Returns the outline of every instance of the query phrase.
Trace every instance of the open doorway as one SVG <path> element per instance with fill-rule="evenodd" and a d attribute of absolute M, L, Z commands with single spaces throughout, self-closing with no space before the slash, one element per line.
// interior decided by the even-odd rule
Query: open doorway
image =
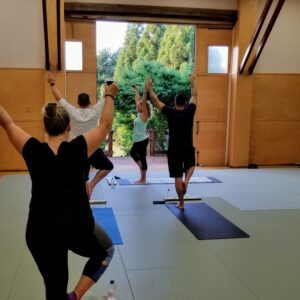
<path fill-rule="evenodd" d="M 194 68 L 195 46 L 195 27 L 191 25 L 177 25 L 113 22 L 98 21 L 96 26 L 97 46 L 97 94 L 99 99 L 101 92 L 101 87 L 107 78 L 112 78 L 118 82 L 120 90 L 115 106 L 115 117 L 113 127 L 113 156 L 127 156 L 132 143 L 132 133 L 133 121 L 136 116 L 135 95 L 131 85 L 135 84 L 142 96 L 144 84 L 147 77 L 151 77 L 156 88 L 159 98 L 168 105 L 172 105 L 175 95 L 180 92 L 190 95 L 190 89 L 188 76 Z M 155 111 L 148 125 L 148 132 L 150 139 L 148 151 L 150 155 L 164 155 L 167 150 L 167 125 L 163 116 Z"/>

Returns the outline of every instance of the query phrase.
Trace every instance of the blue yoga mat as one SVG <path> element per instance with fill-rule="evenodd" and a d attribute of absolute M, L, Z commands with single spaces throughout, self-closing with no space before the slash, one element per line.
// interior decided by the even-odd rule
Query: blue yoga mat
<path fill-rule="evenodd" d="M 248 234 L 239 228 L 205 203 L 185 203 L 185 208 L 183 211 L 177 208 L 175 204 L 167 204 L 168 209 L 184 224 L 197 239 L 202 240 L 222 239 L 243 238 L 247 238 L 250 236 Z"/>
<path fill-rule="evenodd" d="M 123 244 L 123 243 L 118 227 L 115 216 L 113 212 L 112 208 L 92 208 L 92 210 L 96 223 L 98 223 L 107 233 L 110 237 L 114 245 L 118 245 Z"/>

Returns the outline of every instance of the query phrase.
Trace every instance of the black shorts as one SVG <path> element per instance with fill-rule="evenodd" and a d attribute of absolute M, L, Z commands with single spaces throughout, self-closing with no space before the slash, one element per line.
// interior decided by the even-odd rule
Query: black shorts
<path fill-rule="evenodd" d="M 182 177 L 185 172 L 190 168 L 195 166 L 195 149 L 192 145 L 191 147 L 173 149 L 171 146 L 168 151 L 168 164 L 170 177 L 175 177 L 173 178 Z"/>
<path fill-rule="evenodd" d="M 112 170 L 114 167 L 112 163 L 105 155 L 102 149 L 100 148 L 98 148 L 88 159 L 88 163 L 86 169 L 87 179 L 86 179 L 87 181 L 89 177 L 88 176 L 90 169 L 90 167 L 92 167 L 98 170 Z"/>

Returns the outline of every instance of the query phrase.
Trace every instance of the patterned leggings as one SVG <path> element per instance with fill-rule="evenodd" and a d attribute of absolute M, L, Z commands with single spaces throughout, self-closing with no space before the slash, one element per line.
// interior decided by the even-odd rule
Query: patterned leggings
<path fill-rule="evenodd" d="M 96 282 L 106 270 L 112 258 L 114 251 L 114 247 L 111 240 L 104 230 L 99 225 L 95 224 L 94 231 L 89 233 L 85 232 L 70 232 L 66 236 L 59 232 L 54 232 L 49 228 L 42 229 L 31 226 L 27 226 L 26 239 L 28 247 L 35 261 L 44 280 L 47 300 L 63 300 L 68 299 L 67 295 L 68 275 L 68 249 L 81 256 L 89 258 L 83 270 L 82 274 L 90 278 Z"/>

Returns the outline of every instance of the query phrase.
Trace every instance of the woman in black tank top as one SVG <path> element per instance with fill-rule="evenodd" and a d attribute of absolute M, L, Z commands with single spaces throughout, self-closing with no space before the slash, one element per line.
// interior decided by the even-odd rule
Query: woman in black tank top
<path fill-rule="evenodd" d="M 114 98 L 118 91 L 117 87 L 114 83 L 105 87 L 105 103 L 99 126 L 69 142 L 67 141 L 70 128 L 70 119 L 68 114 L 63 108 L 53 104 L 46 104 L 44 114 L 44 125 L 47 136 L 47 142 L 43 143 L 32 137 L 16 125 L 4 108 L 0 105 L 0 124 L 6 132 L 11 143 L 23 157 L 27 165 L 32 182 L 32 193 L 29 214 L 26 231 L 26 242 L 44 280 L 47 300 L 65 300 L 69 299 L 76 300 L 82 299 L 84 294 L 100 277 L 106 269 L 112 259 L 114 248 L 110 239 L 103 229 L 95 223 L 89 203 L 85 182 L 85 169 L 87 158 L 91 156 L 105 138 L 111 126 L 113 118 Z M 68 253 L 69 249 L 79 255 L 89 258 L 84 268 L 81 276 L 75 288 L 71 293 L 67 295 L 68 273 Z M 56 83 L 51 81 L 51 85 Z"/>

